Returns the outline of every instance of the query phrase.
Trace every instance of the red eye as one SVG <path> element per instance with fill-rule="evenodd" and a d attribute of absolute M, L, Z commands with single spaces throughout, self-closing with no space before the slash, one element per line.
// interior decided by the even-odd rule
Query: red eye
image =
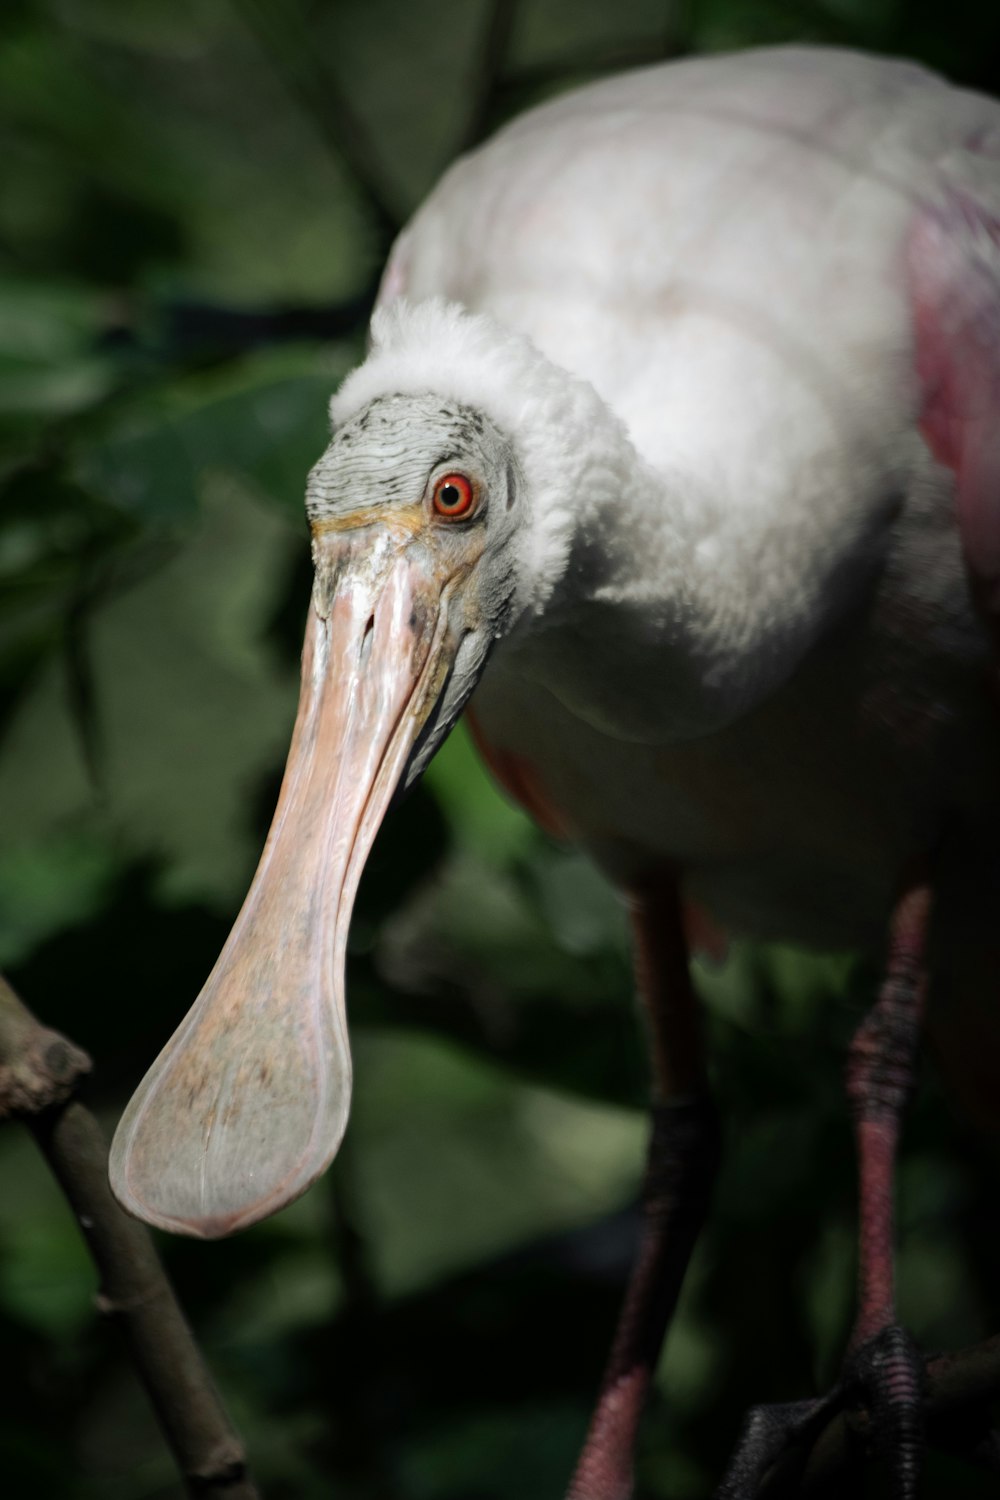
<path fill-rule="evenodd" d="M 440 515 L 449 519 L 466 517 L 473 509 L 476 497 L 472 482 L 465 475 L 456 472 L 446 474 L 436 481 L 433 491 L 433 503 L 435 511 Z"/>

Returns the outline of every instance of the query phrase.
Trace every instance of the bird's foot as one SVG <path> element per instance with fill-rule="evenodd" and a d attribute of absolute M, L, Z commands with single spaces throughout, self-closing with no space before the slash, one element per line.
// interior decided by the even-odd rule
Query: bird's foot
<path fill-rule="evenodd" d="M 839 1380 L 827 1396 L 792 1403 L 756 1406 L 749 1411 L 730 1464 L 716 1494 L 716 1500 L 755 1500 L 770 1469 L 787 1454 L 798 1453 L 804 1463 L 815 1439 L 833 1416 L 842 1411 L 886 1472 L 890 1500 L 916 1500 L 924 1446 L 923 1414 L 924 1362 L 907 1332 L 896 1324 L 887 1326 L 848 1356 Z"/>
<path fill-rule="evenodd" d="M 898 1325 L 891 1323 L 848 1357 L 843 1379 L 849 1396 L 861 1398 L 850 1403 L 858 1413 L 855 1428 L 869 1433 L 871 1447 L 887 1475 L 891 1500 L 913 1500 L 917 1493 L 924 1449 L 923 1395 L 924 1391 L 924 1360 L 908 1333 Z"/>
<path fill-rule="evenodd" d="M 736 1447 L 725 1474 L 715 1493 L 715 1500 L 754 1500 L 766 1475 L 779 1458 L 796 1448 L 804 1452 L 837 1406 L 839 1387 L 827 1397 L 780 1404 L 762 1404 L 749 1408 Z"/>

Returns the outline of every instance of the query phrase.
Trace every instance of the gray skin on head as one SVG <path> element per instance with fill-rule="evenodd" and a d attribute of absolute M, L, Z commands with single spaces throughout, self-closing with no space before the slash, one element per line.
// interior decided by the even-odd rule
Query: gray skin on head
<path fill-rule="evenodd" d="M 374 553 L 381 522 L 390 527 L 394 518 L 421 505 L 427 521 L 414 530 L 405 549 L 429 549 L 435 572 L 444 580 L 463 572 L 468 574 L 447 598 L 447 635 L 454 654 L 451 669 L 408 763 L 400 788 L 409 787 L 419 776 L 459 716 L 481 674 L 493 644 L 510 626 L 519 568 L 518 535 L 524 520 L 524 484 L 512 444 L 482 412 L 438 395 L 393 395 L 375 398 L 336 432 L 330 445 L 309 475 L 305 505 L 313 531 L 317 590 L 335 593 L 340 574 L 323 552 L 324 523 L 358 521 L 351 566 L 365 556 L 363 533 L 369 532 Z M 431 498 L 436 481 L 453 470 L 468 476 L 478 488 L 478 505 L 468 519 L 445 519 L 434 513 Z"/>

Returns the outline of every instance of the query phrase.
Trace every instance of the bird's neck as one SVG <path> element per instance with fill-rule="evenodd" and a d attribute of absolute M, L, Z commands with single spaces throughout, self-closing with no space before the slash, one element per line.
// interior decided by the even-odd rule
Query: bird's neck
<path fill-rule="evenodd" d="M 727 596 L 724 577 L 711 567 L 712 531 L 709 504 L 698 506 L 690 476 L 661 474 L 642 460 L 614 418 L 604 430 L 595 420 L 579 464 L 571 526 L 542 556 L 546 565 L 531 575 L 532 602 L 521 613 L 502 654 L 518 669 L 545 685 L 571 712 L 619 739 L 662 743 L 709 733 L 742 711 L 742 679 L 732 669 L 744 600 Z"/>
<path fill-rule="evenodd" d="M 885 504 L 862 505 L 850 475 L 832 475 L 822 466 L 786 491 L 734 496 L 684 470 L 654 469 L 637 451 L 620 419 L 587 387 L 586 411 L 578 411 L 572 442 L 564 443 L 565 484 L 550 491 L 549 544 L 531 578 L 532 601 L 522 610 L 509 639 L 509 662 L 545 686 L 579 717 L 620 739 L 661 743 L 704 736 L 733 721 L 786 679 L 809 645 L 840 615 L 882 546 L 874 547 L 872 532 L 893 524 L 899 496 L 888 476 L 874 476 Z"/>
<path fill-rule="evenodd" d="M 431 393 L 482 411 L 510 441 L 522 473 L 513 490 L 523 494 L 514 595 L 497 656 L 542 683 L 578 715 L 622 738 L 660 742 L 706 734 L 737 717 L 784 678 L 854 590 L 871 560 L 885 554 L 874 532 L 891 524 L 900 493 L 876 456 L 890 450 L 884 432 L 874 449 L 859 426 L 848 442 L 838 426 L 817 415 L 816 441 L 796 468 L 763 455 L 756 474 L 741 477 L 739 494 L 723 475 L 651 466 L 636 449 L 624 422 L 589 384 L 555 363 L 512 326 L 437 299 L 410 305 L 401 299 L 374 315 L 370 357 L 347 379 L 330 407 L 337 426 L 378 395 Z"/>
<path fill-rule="evenodd" d="M 544 684 L 578 715 L 622 738 L 658 741 L 704 734 L 741 712 L 756 666 L 741 659 L 736 644 L 747 635 L 748 581 L 720 547 L 721 497 L 706 493 L 689 474 L 654 469 L 637 451 L 625 424 L 592 386 L 553 363 L 523 337 L 489 319 L 435 304 L 422 304 L 397 316 L 398 329 L 383 320 L 394 337 L 413 332 L 422 321 L 430 321 L 448 380 L 460 382 L 498 427 L 513 437 L 526 504 L 521 523 L 516 591 L 499 657 Z M 446 378 L 428 371 L 422 351 L 414 382 Z M 397 352 L 391 375 L 397 387 L 406 377 Z M 469 339 L 475 359 L 464 359 Z M 337 401 L 353 392 L 349 381 Z"/>

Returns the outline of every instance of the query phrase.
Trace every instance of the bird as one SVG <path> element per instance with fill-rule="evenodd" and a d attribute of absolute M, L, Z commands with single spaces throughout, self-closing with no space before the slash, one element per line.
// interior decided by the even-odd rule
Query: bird
<path fill-rule="evenodd" d="M 718 1494 L 750 1500 L 776 1456 L 856 1388 L 878 1409 L 897 1495 L 915 1495 L 920 1466 L 920 1356 L 897 1321 L 892 1276 L 892 1168 L 919 1037 L 926 1028 L 971 1114 L 995 1123 L 1000 1061 L 993 1035 L 1000 792 L 996 664 L 1000 582 L 1000 105 L 907 61 L 796 45 L 678 60 L 591 83 L 532 108 L 451 166 L 395 242 L 382 279 L 366 356 L 331 399 L 332 439 L 306 482 L 315 576 L 305 635 L 300 703 L 274 821 L 250 892 L 205 988 L 124 1111 L 110 1159 L 113 1190 L 129 1212 L 169 1230 L 210 1238 L 250 1225 L 299 1195 L 329 1165 L 346 1127 L 352 1078 L 342 971 L 352 902 L 375 833 L 393 797 L 414 783 L 463 711 L 493 776 L 545 829 L 580 846 L 627 901 L 651 1043 L 652 1119 L 640 1250 L 569 1500 L 628 1500 L 639 1416 L 688 1257 L 708 1208 L 720 1141 L 689 959 L 697 942 L 734 936 L 871 954 L 884 976 L 849 1051 L 847 1081 L 860 1161 L 859 1305 L 842 1379 L 828 1397 L 752 1410 Z"/>

